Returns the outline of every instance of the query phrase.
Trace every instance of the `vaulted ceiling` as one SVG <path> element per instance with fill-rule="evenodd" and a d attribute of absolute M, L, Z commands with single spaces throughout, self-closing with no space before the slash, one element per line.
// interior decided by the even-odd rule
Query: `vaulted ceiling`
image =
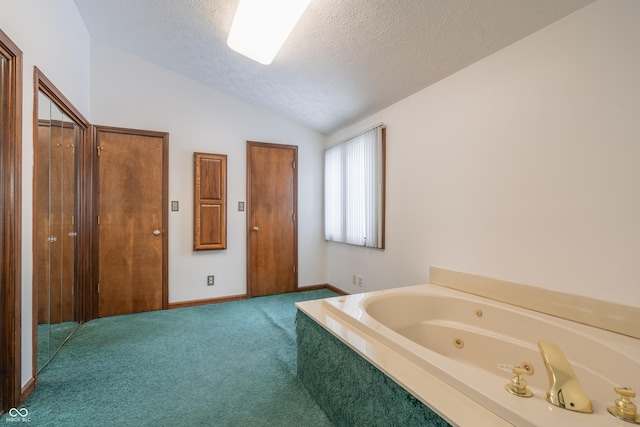
<path fill-rule="evenodd" d="M 265 67 L 227 48 L 226 39 L 239 0 L 74 0 L 92 38 L 99 40 L 322 133 L 327 134 L 390 105 L 562 18 L 595 0 L 313 0 L 291 35 L 271 65 Z"/>

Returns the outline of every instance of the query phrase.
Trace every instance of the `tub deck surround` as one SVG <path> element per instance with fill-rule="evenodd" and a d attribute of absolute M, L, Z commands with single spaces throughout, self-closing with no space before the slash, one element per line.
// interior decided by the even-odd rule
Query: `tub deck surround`
<path fill-rule="evenodd" d="M 635 338 L 518 307 L 437 285 L 427 284 L 300 303 L 297 307 L 452 424 L 463 426 L 491 426 L 512 424 L 519 426 L 620 426 L 623 422 L 610 415 L 606 410 L 618 397 L 612 389 L 620 385 L 640 389 L 640 340 Z M 544 399 L 550 382 L 536 343 L 543 339 L 555 342 L 570 362 L 583 388 L 593 404 L 594 413 L 588 414 L 574 412 L 553 406 Z M 514 396 L 503 388 L 514 375 L 498 365 L 516 365 L 525 362 L 534 365 L 534 375 L 524 377 L 534 395 L 531 399 Z"/>

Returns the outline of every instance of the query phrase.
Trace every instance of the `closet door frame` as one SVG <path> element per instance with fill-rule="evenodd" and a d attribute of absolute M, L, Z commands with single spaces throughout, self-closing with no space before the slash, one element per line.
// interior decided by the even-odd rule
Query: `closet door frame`
<path fill-rule="evenodd" d="M 0 118 L 0 123 L 4 133 L 0 142 L 0 226 L 2 230 L 0 241 L 0 311 L 2 330 L 0 330 L 0 361 L 5 369 L 0 374 L 0 414 L 20 404 L 26 396 L 21 390 L 21 356 L 22 352 L 21 337 L 22 333 L 21 324 L 21 235 L 22 151 L 22 52 L 9 38 L 4 32 L 0 29 L 0 51 L 7 62 L 1 74 L 5 91 L 4 106 L 5 113 Z"/>

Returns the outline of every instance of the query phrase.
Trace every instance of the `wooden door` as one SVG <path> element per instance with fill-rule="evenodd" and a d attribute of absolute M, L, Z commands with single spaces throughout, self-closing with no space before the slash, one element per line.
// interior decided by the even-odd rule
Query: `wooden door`
<path fill-rule="evenodd" d="M 249 297 L 296 291 L 298 285 L 297 272 L 297 147 L 295 146 L 248 142 L 247 149 L 247 211 L 247 258 L 248 262 L 247 281 L 247 293 Z"/>
<path fill-rule="evenodd" d="M 168 306 L 167 277 L 167 175 L 168 133 L 101 127 L 95 127 L 95 143 L 98 168 L 98 252 L 98 308 L 99 317 L 162 309 Z"/>

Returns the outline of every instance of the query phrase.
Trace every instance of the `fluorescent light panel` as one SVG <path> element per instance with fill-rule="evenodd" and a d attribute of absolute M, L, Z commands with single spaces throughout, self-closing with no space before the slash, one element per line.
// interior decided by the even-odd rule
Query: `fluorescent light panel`
<path fill-rule="evenodd" d="M 273 60 L 306 9 L 311 0 L 240 0 L 231 28 L 227 43 L 231 49 L 255 61 L 268 66 Z"/>

